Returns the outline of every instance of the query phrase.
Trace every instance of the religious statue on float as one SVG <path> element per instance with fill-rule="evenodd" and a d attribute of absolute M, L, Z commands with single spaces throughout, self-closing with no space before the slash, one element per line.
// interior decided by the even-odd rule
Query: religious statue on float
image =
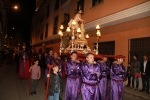
<path fill-rule="evenodd" d="M 84 24 L 85 22 L 81 17 L 83 13 L 84 12 L 80 9 L 76 15 L 75 16 L 73 20 L 72 18 L 68 24 L 69 27 L 72 28 L 72 29 L 78 31 L 76 30 L 81 30 L 81 34 L 80 39 L 85 39 L 84 36 L 85 31 Z M 74 33 L 76 32 L 72 32 L 73 34 L 72 33 L 73 37 L 75 34 Z M 76 33 L 78 33 L 77 31 Z"/>
<path fill-rule="evenodd" d="M 90 47 L 88 45 L 87 39 L 85 37 L 85 26 L 84 28 L 85 22 L 82 18 L 83 11 L 80 9 L 82 7 L 79 7 L 79 11 L 78 11 L 73 19 L 72 18 L 68 24 L 69 27 L 67 27 L 67 32 L 71 32 L 71 39 L 69 43 L 69 45 L 65 50 L 65 52 L 69 52 L 67 53 L 75 51 L 81 54 L 84 54 L 91 51 Z"/>

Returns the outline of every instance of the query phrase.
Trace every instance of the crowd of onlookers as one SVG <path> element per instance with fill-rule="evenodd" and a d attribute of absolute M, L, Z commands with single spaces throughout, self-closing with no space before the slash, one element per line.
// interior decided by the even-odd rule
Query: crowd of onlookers
<path fill-rule="evenodd" d="M 128 82 L 127 87 L 130 87 L 130 84 L 133 89 L 134 87 L 136 91 L 137 89 L 138 91 L 139 87 L 140 82 L 139 84 L 139 78 L 143 79 L 142 80 L 142 89 L 140 90 L 141 92 L 146 91 L 149 95 L 149 86 L 150 70 L 150 61 L 148 59 L 148 55 L 144 55 L 143 57 L 143 61 L 140 62 L 138 59 L 138 55 L 136 53 L 133 57 L 133 59 L 129 65 L 128 64 L 127 70 Z"/>

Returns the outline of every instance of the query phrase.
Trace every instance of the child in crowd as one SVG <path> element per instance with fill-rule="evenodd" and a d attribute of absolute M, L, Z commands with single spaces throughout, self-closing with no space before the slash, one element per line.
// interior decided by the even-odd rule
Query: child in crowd
<path fill-rule="evenodd" d="M 59 70 L 59 65 L 55 63 L 53 63 L 53 69 L 52 67 L 53 71 L 54 72 L 51 72 L 50 76 L 48 73 L 47 77 L 50 77 L 50 82 L 48 92 L 48 100 L 59 100 L 59 98 L 62 92 L 62 86 L 63 88 L 62 83 L 62 78 L 60 74 L 58 74 Z"/>
<path fill-rule="evenodd" d="M 31 74 L 32 83 L 31 88 L 31 95 L 36 94 L 36 89 L 38 81 L 39 80 L 41 75 L 41 71 L 40 66 L 38 66 L 39 61 L 37 60 L 39 59 L 34 59 L 34 65 L 31 66 L 29 70 L 29 71 Z"/>

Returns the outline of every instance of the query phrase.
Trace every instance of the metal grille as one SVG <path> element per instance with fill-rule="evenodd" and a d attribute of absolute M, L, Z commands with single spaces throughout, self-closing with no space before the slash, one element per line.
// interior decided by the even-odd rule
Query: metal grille
<path fill-rule="evenodd" d="M 129 42 L 129 61 L 130 63 L 133 59 L 133 55 L 136 54 L 138 55 L 138 58 L 141 62 L 143 59 L 143 55 L 145 54 L 149 56 L 150 59 L 150 37 L 146 37 L 144 38 L 140 38 L 130 39 Z"/>

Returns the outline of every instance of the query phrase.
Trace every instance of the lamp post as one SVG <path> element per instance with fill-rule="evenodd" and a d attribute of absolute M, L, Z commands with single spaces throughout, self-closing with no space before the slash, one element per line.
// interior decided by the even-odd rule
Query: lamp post
<path fill-rule="evenodd" d="M 100 26 L 98 25 L 97 24 L 96 29 L 97 40 L 96 49 L 96 54 L 97 56 L 99 52 L 97 51 L 99 51 L 98 48 L 99 44 L 98 46 L 100 36 L 101 36 L 100 30 Z"/>
<path fill-rule="evenodd" d="M 18 6 L 15 6 L 12 8 L 17 9 L 18 9 Z"/>
<path fill-rule="evenodd" d="M 3 9 L 8 9 L 6 8 L 10 9 L 9 8 L 11 9 L 12 8 L 16 10 L 18 9 L 18 6 L 16 5 L 12 7 L 3 7 Z"/>
<path fill-rule="evenodd" d="M 63 44 L 62 41 L 63 43 L 62 39 L 63 33 L 62 31 L 64 28 L 62 24 L 60 27 L 60 29 L 58 33 L 60 37 L 61 40 L 60 45 L 60 56 L 61 54 L 63 49 L 62 44 Z"/>

